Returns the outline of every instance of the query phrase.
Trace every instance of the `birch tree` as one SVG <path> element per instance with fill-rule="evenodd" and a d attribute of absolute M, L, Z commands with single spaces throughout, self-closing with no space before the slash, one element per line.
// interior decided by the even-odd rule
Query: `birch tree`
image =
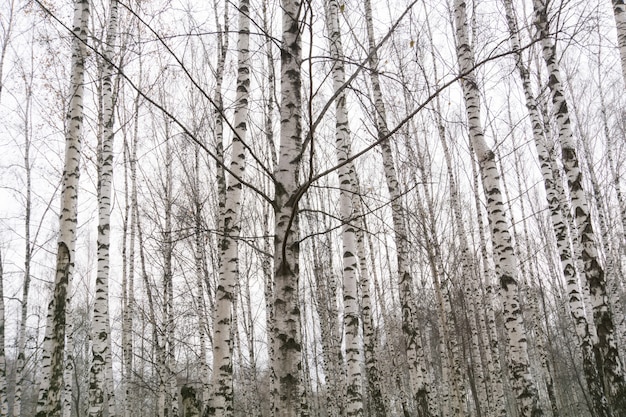
<path fill-rule="evenodd" d="M 77 219 L 78 182 L 80 173 L 79 165 L 81 150 L 81 142 L 83 115 L 83 104 L 84 78 L 89 8 L 89 0 L 75 0 L 74 5 L 74 15 L 72 45 L 72 56 L 70 86 L 71 95 L 67 118 L 65 156 L 61 194 L 59 237 L 57 245 L 56 268 L 52 298 L 48 305 L 48 310 L 38 396 L 37 417 L 54 417 L 61 415 L 61 393 L 63 385 L 63 378 L 67 295 L 67 289 L 72 277 L 75 260 L 75 246 Z"/>
<path fill-rule="evenodd" d="M 355 214 L 353 203 L 353 196 L 357 194 L 356 183 L 356 174 L 353 163 L 346 163 L 351 153 L 351 135 L 347 107 L 347 90 L 343 88 L 345 81 L 344 55 L 339 22 L 339 4 L 337 0 L 327 0 L 325 4 L 326 23 L 329 39 L 333 88 L 337 96 L 335 100 L 335 137 L 337 145 L 337 161 L 340 166 L 338 170 L 340 189 L 340 214 L 342 222 L 342 245 L 345 346 L 347 371 L 346 380 L 346 417 L 355 416 L 359 417 L 363 415 L 363 397 L 361 383 L 361 351 L 359 333 L 358 272 L 359 264 L 356 233 L 352 218 Z"/>
<path fill-rule="evenodd" d="M 110 358 L 109 287 L 108 281 L 110 268 L 109 264 L 111 195 L 112 194 L 113 156 L 112 152 L 114 137 L 113 127 L 114 123 L 113 70 L 113 48 L 117 36 L 118 4 L 117 0 L 111 0 L 109 11 L 109 20 L 104 48 L 101 74 L 102 80 L 100 106 L 101 110 L 99 135 L 98 170 L 98 211 L 99 217 L 97 247 L 98 266 L 97 271 L 93 319 L 92 352 L 93 356 L 90 373 L 89 402 L 89 417 L 99 417 L 103 415 L 106 395 L 112 396 L 114 392 L 106 392 L 105 378 L 107 362 Z"/>
<path fill-rule="evenodd" d="M 404 222 L 401 201 L 401 193 L 393 160 L 390 147 L 386 139 L 389 134 L 386 114 L 378 72 L 379 61 L 374 37 L 371 2 L 367 0 L 364 2 L 369 51 L 369 64 L 378 137 L 381 141 L 385 179 L 390 196 L 392 212 L 393 229 L 395 234 L 398 282 L 402 316 L 402 325 L 403 335 L 405 339 L 410 381 L 410 394 L 415 404 L 417 415 L 421 417 L 430 416 L 428 399 L 429 387 L 423 349 L 422 348 L 418 331 L 415 300 L 412 288 L 413 284 L 411 275 L 408 265 L 408 238 Z"/>
<path fill-rule="evenodd" d="M 236 296 L 236 285 L 239 273 L 238 250 L 238 243 L 242 194 L 242 185 L 240 180 L 243 176 L 245 167 L 245 152 L 244 145 L 246 138 L 248 107 L 248 91 L 250 83 L 249 52 L 250 13 L 248 0 L 241 0 L 238 7 L 239 31 L 237 47 L 238 58 L 237 92 L 235 103 L 234 125 L 231 161 L 225 198 L 225 207 L 222 215 L 222 232 L 219 281 L 216 294 L 216 307 L 214 319 L 213 350 L 213 375 L 212 379 L 213 393 L 209 410 L 212 415 L 223 417 L 231 417 L 233 410 L 233 342 L 230 337 L 237 328 L 233 329 L 234 300 Z"/>
<path fill-rule="evenodd" d="M 32 85 L 33 77 L 32 74 L 25 88 L 26 96 L 24 118 L 24 148 L 23 152 L 24 156 L 25 189 L 24 210 L 24 267 L 22 289 L 22 296 L 20 304 L 20 319 L 17 340 L 17 355 L 15 367 L 15 380 L 12 415 L 15 417 L 21 417 L 24 374 L 26 366 L 26 343 L 27 335 L 26 327 L 28 316 L 29 295 L 31 283 L 31 263 L 33 256 L 33 244 L 31 230 L 32 204 L 32 169 L 31 165 L 32 123 L 31 119 L 32 103 Z M 27 80 L 25 74 L 23 79 Z"/>
<path fill-rule="evenodd" d="M 550 90 L 554 115 L 558 128 L 558 136 L 561 149 L 561 156 L 568 186 L 574 222 L 578 230 L 578 236 L 574 239 L 581 244 L 581 259 L 589 288 L 590 298 L 598 340 L 595 347 L 597 349 L 595 357 L 598 368 L 608 392 L 605 391 L 611 412 L 618 415 L 626 413 L 626 381 L 615 339 L 615 327 L 607 293 L 605 273 L 599 258 L 598 243 L 592 223 L 590 209 L 583 186 L 583 179 L 573 135 L 568 107 L 559 67 L 556 46 L 550 35 L 547 3 L 541 0 L 533 0 L 534 16 L 534 23 L 541 41 L 542 53 L 549 75 L 548 86 Z"/>
<path fill-rule="evenodd" d="M 300 29 L 303 10 L 300 0 L 282 0 L 282 21 L 280 85 L 280 132 L 279 157 L 274 176 L 275 193 L 273 202 L 275 215 L 274 242 L 274 294 L 272 315 L 274 320 L 272 349 L 274 354 L 273 371 L 275 382 L 272 388 L 274 417 L 296 417 L 300 414 L 303 389 L 301 375 L 302 359 L 301 330 L 299 298 L 299 224 L 298 213 L 300 160 L 302 153 L 302 118 L 301 41 Z"/>
<path fill-rule="evenodd" d="M 520 414 L 528 417 L 542 416 L 543 412 L 539 406 L 537 389 L 530 371 L 526 333 L 522 319 L 522 314 L 519 297 L 517 266 L 500 186 L 500 177 L 495 160 L 495 155 L 485 141 L 482 125 L 478 85 L 473 71 L 475 66 L 473 47 L 468 36 L 467 23 L 466 4 L 464 0 L 454 0 L 454 15 L 459 69 L 462 75 L 461 82 L 469 127 L 469 135 L 479 166 L 484 191 L 487 198 L 487 211 L 494 254 L 496 261 L 496 271 L 500 285 L 500 293 L 503 300 L 503 312 L 508 342 L 508 359 L 512 382 L 516 392 Z"/>

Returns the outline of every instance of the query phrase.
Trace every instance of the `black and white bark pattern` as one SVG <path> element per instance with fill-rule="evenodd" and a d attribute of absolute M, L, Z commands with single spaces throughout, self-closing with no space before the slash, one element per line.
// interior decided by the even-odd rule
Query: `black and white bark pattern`
<path fill-rule="evenodd" d="M 342 88 L 345 81 L 344 55 L 339 20 L 340 6 L 338 0 L 329 0 L 325 2 L 326 26 L 329 38 L 330 53 L 332 61 L 331 68 L 334 90 L 337 95 L 335 102 L 336 111 L 335 134 L 337 149 L 337 161 L 340 166 L 338 171 L 340 191 L 340 212 L 342 223 L 342 255 L 345 346 L 345 357 L 347 369 L 346 376 L 346 416 L 352 416 L 359 417 L 363 415 L 363 402 L 361 364 L 362 355 L 359 334 L 358 272 L 359 268 L 355 227 L 352 218 L 355 213 L 353 205 L 353 196 L 357 193 L 356 184 L 356 174 L 353 163 L 345 163 L 350 156 L 351 150 L 351 133 L 349 123 L 347 107 L 347 90 Z"/>
<path fill-rule="evenodd" d="M 595 357 L 599 372 L 602 376 L 602 382 L 607 388 L 605 392 L 611 412 L 618 415 L 626 413 L 626 383 L 623 369 L 615 339 L 615 327 L 607 293 L 605 272 L 600 262 L 598 248 L 598 243 L 592 223 L 590 210 L 583 186 L 583 178 L 572 130 L 570 116 L 561 77 L 556 48 L 550 33 L 547 3 L 541 0 L 533 0 L 535 26 L 541 43 L 543 56 L 549 73 L 548 86 L 550 90 L 555 120 L 557 124 L 563 167 L 567 180 L 574 223 L 578 231 L 577 239 L 581 248 L 581 258 L 590 294 L 590 299 L 598 340 L 595 347 L 597 349 Z"/>
<path fill-rule="evenodd" d="M 508 342 L 507 350 L 510 374 L 515 391 L 520 415 L 526 417 L 543 415 L 538 400 L 538 392 L 531 374 L 528 353 L 528 343 L 521 312 L 517 266 L 500 186 L 500 177 L 493 152 L 486 143 L 482 127 L 479 91 L 473 71 L 474 65 L 474 51 L 469 39 L 467 26 L 466 3 L 462 0 L 454 0 L 454 11 L 459 69 L 463 76 L 461 80 L 469 127 L 469 134 L 479 166 L 483 187 L 487 200 L 487 211 L 496 266 L 500 288 L 500 293 L 503 303 L 503 313 Z"/>
<path fill-rule="evenodd" d="M 118 7 L 118 0 L 112 0 L 110 4 L 109 19 L 101 69 L 102 79 L 100 109 L 100 119 L 98 159 L 98 214 L 99 218 L 97 240 L 97 271 L 95 291 L 92 338 L 92 361 L 90 370 L 89 393 L 89 417 L 103 417 L 106 398 L 105 376 L 111 341 L 110 337 L 109 312 L 109 285 L 110 259 L 109 255 L 112 182 L 113 171 L 114 111 L 113 82 L 113 58 L 114 44 L 117 37 Z M 111 391 L 108 395 L 114 395 Z"/>
<path fill-rule="evenodd" d="M 430 390 L 424 354 L 418 329 L 413 281 L 408 265 L 408 236 L 404 222 L 400 187 L 390 147 L 388 140 L 382 140 L 381 145 L 385 178 L 391 201 L 392 219 L 397 250 L 398 285 L 402 314 L 402 329 L 405 340 L 410 384 L 410 395 L 415 405 L 418 417 L 430 416 L 428 396 Z M 366 23 L 368 38 L 370 77 L 376 117 L 377 130 L 379 138 L 387 138 L 389 133 L 386 114 L 378 72 L 379 63 L 374 35 L 371 2 L 367 0 L 364 2 L 366 17 Z"/>
<path fill-rule="evenodd" d="M 303 12 L 300 0 L 282 0 L 281 74 L 280 83 L 281 94 L 279 159 L 275 172 L 275 190 L 274 205 L 275 217 L 274 240 L 274 254 L 273 347 L 274 356 L 273 367 L 275 383 L 272 388 L 274 417 L 296 417 L 300 414 L 303 391 L 302 384 L 302 358 L 301 325 L 299 297 L 299 223 L 298 214 L 300 161 L 302 149 L 302 119 L 301 42 L 300 26 Z"/>
<path fill-rule="evenodd" d="M 89 0 L 76 0 L 74 6 L 74 15 L 72 45 L 72 57 L 70 81 L 70 91 L 71 95 L 67 117 L 65 156 L 61 195 L 61 203 L 59 225 L 60 229 L 57 247 L 56 268 L 52 298 L 48 305 L 48 310 L 41 372 L 39 376 L 39 393 L 36 413 L 37 417 L 56 417 L 61 415 L 61 394 L 63 386 L 66 310 L 69 283 L 73 274 L 77 220 L 78 183 L 80 172 L 79 167 L 83 118 L 83 100 L 87 31 L 89 16 Z"/>
<path fill-rule="evenodd" d="M 226 417 L 232 416 L 233 408 L 233 342 L 230 337 L 233 332 L 233 314 L 237 280 L 239 275 L 238 246 L 242 192 L 241 180 L 245 167 L 245 151 L 244 144 L 246 137 L 250 78 L 249 51 L 249 0 L 240 0 L 238 9 L 239 11 L 238 60 L 237 92 L 235 102 L 234 127 L 230 171 L 233 175 L 228 177 L 223 211 L 221 215 L 222 237 L 220 250 L 221 254 L 219 282 L 217 288 L 213 332 L 213 359 L 212 392 L 209 409 L 211 415 Z"/>

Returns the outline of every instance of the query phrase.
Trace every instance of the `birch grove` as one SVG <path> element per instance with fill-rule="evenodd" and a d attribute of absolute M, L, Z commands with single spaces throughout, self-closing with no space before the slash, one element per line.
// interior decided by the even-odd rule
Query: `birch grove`
<path fill-rule="evenodd" d="M 539 0 L 364 2 L 331 0 L 149 1 L 85 0 L 50 2 L 0 1 L 0 415 L 81 416 L 424 417 L 616 417 L 624 414 L 626 204 L 622 195 L 626 149 L 623 2 L 559 3 Z"/>

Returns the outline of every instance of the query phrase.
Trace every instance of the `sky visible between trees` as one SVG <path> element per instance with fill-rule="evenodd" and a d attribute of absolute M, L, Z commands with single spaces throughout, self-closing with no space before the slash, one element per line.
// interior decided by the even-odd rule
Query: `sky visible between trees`
<path fill-rule="evenodd" d="M 1 282 L 0 415 L 75 416 L 358 416 L 623 416 L 626 411 L 625 245 L 626 203 L 622 194 L 625 136 L 626 12 L 621 0 L 547 2 L 541 0 L 407 1 L 268 0 L 218 1 L 1 1 L 0 6 L 0 228 Z"/>

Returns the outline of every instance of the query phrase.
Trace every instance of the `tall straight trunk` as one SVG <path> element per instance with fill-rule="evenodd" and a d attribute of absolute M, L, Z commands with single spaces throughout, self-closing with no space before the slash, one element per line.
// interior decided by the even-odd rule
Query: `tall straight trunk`
<path fill-rule="evenodd" d="M 200 367 L 200 378 L 202 385 L 199 402 L 202 408 L 209 401 L 210 389 L 209 367 L 207 359 L 207 333 L 208 329 L 207 310 L 205 299 L 205 279 L 208 273 L 205 261 L 205 250 L 203 208 L 204 204 L 201 193 L 200 178 L 200 148 L 195 145 L 194 152 L 195 168 L 193 172 L 193 192 L 194 216 L 195 238 L 193 244 L 196 279 L 196 285 L 195 306 L 198 318 L 199 353 Z"/>
<path fill-rule="evenodd" d="M 438 323 L 440 330 L 440 338 L 445 352 L 442 356 L 442 365 L 449 375 L 449 380 L 444 382 L 448 385 L 451 402 L 450 401 L 452 415 L 468 414 L 464 374 L 464 368 L 461 364 L 462 359 L 457 338 L 449 325 L 454 322 L 454 315 L 450 298 L 450 288 L 449 281 L 444 274 L 443 256 L 438 238 L 436 211 L 435 206 L 431 197 L 429 187 L 430 162 L 426 158 L 417 145 L 415 152 L 411 144 L 407 143 L 408 154 L 410 159 L 417 162 L 420 169 L 420 174 L 414 173 L 415 183 L 423 185 L 423 197 L 419 195 L 416 203 L 423 222 L 424 239 L 422 243 L 432 275 L 436 300 L 438 308 Z M 418 132 L 417 128 L 411 124 L 412 132 Z"/>
<path fill-rule="evenodd" d="M 624 0 L 612 0 L 614 16 L 616 24 L 617 34 L 618 47 L 621 59 L 621 63 L 623 80 L 626 85 L 626 4 Z"/>
<path fill-rule="evenodd" d="M 67 117 L 65 159 L 62 183 L 59 228 L 54 286 L 52 298 L 48 305 L 47 321 L 41 372 L 39 376 L 39 392 L 36 417 L 56 417 L 61 415 L 61 393 L 63 386 L 66 311 L 68 288 L 74 269 L 75 245 L 77 221 L 77 200 L 78 183 L 80 172 L 79 168 L 83 114 L 83 95 L 89 4 L 89 0 L 75 0 L 72 45 L 72 56 L 70 86 L 71 96 Z"/>
<path fill-rule="evenodd" d="M 534 252 L 531 240 L 528 224 L 528 220 L 525 201 L 522 199 L 520 203 L 521 222 L 523 227 L 523 241 L 525 242 L 526 254 L 529 258 L 528 267 L 522 263 L 520 267 L 521 273 L 526 282 L 527 302 L 530 312 L 531 331 L 535 336 L 535 350 L 537 354 L 552 413 L 552 417 L 559 417 L 560 413 L 555 391 L 552 365 L 546 345 L 548 341 L 546 332 L 543 327 L 541 309 L 539 305 L 539 290 L 544 286 L 536 266 L 536 258 L 529 255 Z M 529 189 L 523 169 L 520 154 L 516 152 L 514 162 L 515 172 L 519 190 Z M 510 103 L 507 102 L 509 124 L 512 130 L 514 125 Z M 512 220 L 514 217 L 511 199 L 507 195 L 509 202 L 509 210 Z M 513 146 L 517 149 L 518 145 L 515 139 L 516 134 L 512 133 Z M 521 239 L 516 233 L 515 238 L 521 244 Z"/>
<path fill-rule="evenodd" d="M 575 323 L 576 331 L 582 351 L 583 369 L 588 387 L 594 404 L 595 412 L 602 416 L 607 415 L 606 400 L 595 364 L 592 338 L 584 309 L 584 304 L 579 287 L 576 270 L 570 247 L 570 236 L 568 227 L 564 219 L 559 193 L 555 186 L 556 182 L 553 172 L 551 156 L 545 144 L 546 139 L 536 99 L 533 94 L 531 86 L 530 74 L 522 59 L 517 23 L 514 16 L 513 6 L 511 0 L 505 0 L 504 4 L 510 35 L 512 49 L 515 54 L 515 61 L 522 83 L 527 109 L 529 113 L 532 127 L 533 137 L 539 160 L 553 229 L 557 239 L 557 245 L 563 273 L 566 281 L 570 313 Z"/>
<path fill-rule="evenodd" d="M 425 417 L 431 415 L 428 396 L 430 390 L 424 354 L 419 335 L 413 281 L 408 264 L 408 238 L 404 222 L 401 198 L 401 192 L 388 139 L 381 142 L 381 147 L 385 177 L 391 200 L 392 219 L 395 236 L 399 295 L 402 313 L 402 329 L 405 342 L 408 365 L 411 398 L 414 403 L 418 417 Z M 378 138 L 387 138 L 389 132 L 378 72 L 379 61 L 375 45 L 371 4 L 370 0 L 366 0 L 364 4 L 365 8 L 368 39 L 370 76 L 372 87 Z"/>
<path fill-rule="evenodd" d="M 274 412 L 275 417 L 296 417 L 300 414 L 303 391 L 301 370 L 302 362 L 301 331 L 299 297 L 299 243 L 298 194 L 300 163 L 302 152 L 302 133 L 301 118 L 302 114 L 301 69 L 301 44 L 300 27 L 303 10 L 301 0 L 282 0 L 281 76 L 280 80 L 281 94 L 280 117 L 281 123 L 278 165 L 275 171 L 275 190 L 274 203 L 275 219 L 274 242 L 274 291 L 273 310 L 274 326 L 273 333 L 274 371 L 275 383 L 272 389 Z"/>
<path fill-rule="evenodd" d="M 22 286 L 22 296 L 20 310 L 20 321 L 17 339 L 17 358 L 15 366 L 15 375 L 13 403 L 13 417 L 21 417 L 23 384 L 24 380 L 24 372 L 26 365 L 26 324 L 28 317 L 28 302 L 30 286 L 31 274 L 32 244 L 31 239 L 32 193 L 32 172 L 30 154 L 32 129 L 31 131 L 31 119 L 32 89 L 29 83 L 26 88 L 24 130 L 24 158 L 25 182 L 24 233 L 24 274 Z"/>
<path fill-rule="evenodd" d="M 137 145 L 139 134 L 139 106 L 140 94 L 135 96 L 133 119 L 133 132 L 130 147 L 126 141 L 124 143 L 125 155 L 128 159 L 128 167 L 130 179 L 130 191 L 126 182 L 126 192 L 127 197 L 126 218 L 130 217 L 128 244 L 128 264 L 127 273 L 123 275 L 122 290 L 123 303 L 122 320 L 122 381 L 124 393 L 123 400 L 123 417 L 130 417 L 134 414 L 133 381 L 134 370 L 133 351 L 134 346 L 133 329 L 135 306 L 135 276 L 136 240 L 139 229 L 137 187 Z M 142 62 L 140 56 L 139 69 L 139 74 L 142 75 Z"/>
<path fill-rule="evenodd" d="M 266 316 L 266 343 L 268 352 L 270 373 L 269 378 L 269 384 L 270 388 L 275 386 L 274 361 L 275 356 L 274 351 L 274 322 L 275 324 L 273 305 L 274 292 L 273 255 L 273 241 L 270 236 L 273 232 L 273 224 L 269 221 L 273 207 L 266 203 L 263 207 L 263 218 L 266 219 L 264 230 L 263 249 L 261 264 L 264 280 L 264 296 Z M 267 151 L 267 161 L 269 170 L 273 171 L 277 165 L 274 135 L 274 129 L 275 85 L 275 72 L 273 50 L 273 40 L 268 37 L 265 41 L 265 59 L 268 70 L 267 85 L 267 90 L 265 98 L 264 115 L 265 146 Z M 264 33 L 272 33 L 268 17 L 268 0 L 263 0 L 262 11 Z M 270 395 L 268 401 L 269 417 L 275 417 L 274 395 Z M 267 180 L 266 189 L 272 188 Z"/>
<path fill-rule="evenodd" d="M 502 415 L 504 397 L 499 362 L 495 362 L 491 350 L 487 345 L 484 353 L 486 374 L 482 365 L 481 352 L 481 335 L 482 329 L 476 315 L 481 316 L 484 323 L 484 314 L 479 309 L 481 297 L 479 279 L 476 269 L 472 264 L 472 257 L 465 229 L 461 206 L 460 194 L 453 171 L 452 161 L 447 142 L 445 128 L 440 117 L 441 113 L 437 109 L 438 128 L 446 163 L 450 192 L 450 202 L 454 216 L 454 226 L 459 237 L 462 270 L 465 277 L 463 288 L 467 310 L 466 314 L 470 325 L 470 352 L 472 363 L 472 368 L 477 378 L 478 403 L 476 404 L 477 414 L 491 416 Z M 494 394 L 492 398 L 488 397 L 489 384 Z M 438 100 L 436 107 L 440 108 Z"/>
<path fill-rule="evenodd" d="M 163 280 L 163 302 L 162 343 L 160 347 L 162 374 L 162 394 L 164 398 L 164 412 L 166 417 L 178 417 L 178 410 L 179 406 L 175 352 L 176 347 L 175 342 L 174 301 L 174 282 L 173 257 L 174 249 L 173 226 L 174 207 L 173 184 L 173 156 L 171 140 L 171 134 L 166 126 L 165 173 L 165 178 L 163 186 L 163 195 L 165 210 L 164 228 L 162 232 Z"/>
<path fill-rule="evenodd" d="M 107 394 L 113 396 L 112 392 L 107 393 L 105 385 L 106 361 L 108 357 L 111 343 L 109 325 L 109 291 L 108 284 L 110 269 L 109 263 L 111 195 L 113 168 L 114 108 L 113 85 L 112 81 L 113 69 L 113 54 L 114 44 L 117 37 L 118 7 L 118 0 L 110 0 L 109 19 L 101 72 L 102 78 L 100 109 L 100 119 L 98 159 L 98 212 L 99 218 L 97 238 L 97 271 L 95 291 L 92 336 L 92 361 L 90 370 L 89 389 L 89 417 L 102 417 Z"/>
<path fill-rule="evenodd" d="M 222 232 L 219 280 L 216 292 L 216 299 L 213 329 L 213 366 L 211 403 L 209 409 L 210 415 L 221 417 L 231 417 L 233 412 L 233 345 L 231 334 L 237 331 L 233 324 L 234 299 L 236 295 L 236 286 L 239 274 L 238 247 L 238 240 L 240 229 L 240 218 L 242 195 L 242 185 L 240 181 L 244 173 L 245 165 L 245 144 L 247 128 L 248 102 L 250 80 L 249 55 L 249 0 L 240 0 L 238 9 L 239 29 L 237 50 L 238 54 L 237 92 L 235 101 L 234 126 L 230 171 L 233 175 L 228 177 L 224 209 L 221 214 L 222 224 Z"/>
<path fill-rule="evenodd" d="M 495 416 L 506 416 L 508 412 L 504 390 L 504 373 L 500 358 L 500 348 L 499 333 L 497 327 L 495 309 L 496 297 L 493 280 L 493 269 L 490 264 L 485 233 L 485 229 L 482 211 L 483 207 L 479 194 L 479 176 L 475 161 L 472 161 L 472 173 L 474 196 L 474 205 L 476 209 L 477 225 L 478 234 L 480 245 L 480 256 L 482 260 L 482 276 L 480 276 L 481 281 L 479 287 L 483 293 L 477 296 L 477 303 L 480 303 L 480 297 L 485 308 L 485 313 L 481 315 L 482 329 L 484 329 L 483 340 L 489 351 L 492 359 L 492 367 L 487 369 L 494 372 L 491 385 L 491 393 L 495 397 L 490 405 L 490 413 Z M 474 153 L 473 147 L 470 140 L 470 154 Z"/>
<path fill-rule="evenodd" d="M 454 173 L 451 154 L 446 137 L 447 133 L 442 114 L 440 97 L 438 95 L 435 99 L 435 108 L 434 115 L 436 122 L 438 134 L 444 154 L 450 191 L 450 204 L 453 214 L 454 224 L 459 240 L 462 275 L 466 277 L 463 283 L 463 289 L 467 311 L 466 315 L 469 323 L 470 331 L 470 348 L 471 368 L 477 380 L 478 401 L 475 405 L 477 416 L 502 414 L 501 410 L 504 406 L 502 400 L 504 396 L 502 389 L 501 370 L 498 364 L 494 364 L 491 352 L 488 348 L 484 350 L 486 372 L 485 374 L 481 356 L 481 336 L 486 339 L 486 331 L 481 332 L 479 315 L 484 325 L 484 314 L 478 312 L 481 299 L 479 281 L 477 270 L 473 264 L 462 213 L 460 193 Z M 435 51 L 431 47 L 431 54 L 435 79 L 439 79 L 435 56 Z M 426 18 L 426 24 L 431 44 L 433 37 L 430 21 Z M 488 394 L 488 384 L 493 387 L 494 394 L 491 398 Z M 489 343 L 485 343 L 486 348 Z"/>
<path fill-rule="evenodd" d="M 360 202 L 360 187 L 357 176 L 356 191 L 352 196 L 355 211 L 354 216 L 357 223 L 356 232 L 356 244 L 359 262 L 360 278 L 359 287 L 361 291 L 361 308 L 362 328 L 363 346 L 367 387 L 366 405 L 371 417 L 385 417 L 387 413 L 387 407 L 383 396 L 381 384 L 381 373 L 378 362 L 376 351 L 378 340 L 376 336 L 373 315 L 370 285 L 374 271 L 370 274 L 368 267 L 365 231 L 367 230 L 366 224 L 363 220 L 364 211 Z"/>
<path fill-rule="evenodd" d="M 617 415 L 626 415 L 626 381 L 614 335 L 615 331 L 612 312 L 610 308 L 606 286 L 605 272 L 600 263 L 596 237 L 592 224 L 590 209 L 586 199 L 578 156 L 572 131 L 567 101 L 562 83 L 555 43 L 550 36 L 547 3 L 541 0 L 533 0 L 535 23 L 542 48 L 543 55 L 549 75 L 548 86 L 550 90 L 554 114 L 557 123 L 563 166 L 567 179 L 575 226 L 578 230 L 578 240 L 581 246 L 581 257 L 589 288 L 590 298 L 598 340 L 595 347 L 596 351 L 595 359 L 604 385 L 610 411 Z"/>
<path fill-rule="evenodd" d="M 222 164 L 217 164 L 216 168 L 217 172 L 216 175 L 218 195 L 218 206 L 216 226 L 219 231 L 223 230 L 223 224 L 225 207 L 226 191 L 226 180 L 225 171 L 223 166 L 224 158 L 224 110 L 222 92 L 222 87 L 225 69 L 225 63 L 228 49 L 229 39 L 229 22 L 228 18 L 229 8 L 228 9 L 229 1 L 224 1 L 224 21 L 223 28 L 219 21 L 218 14 L 215 14 L 215 21 L 218 34 L 218 44 L 216 70 L 216 83 L 213 100 L 215 103 L 214 115 L 215 119 L 215 151 L 216 157 Z M 214 10 L 218 11 L 218 0 L 213 0 Z"/>
<path fill-rule="evenodd" d="M 543 415 L 538 399 L 538 392 L 530 371 L 527 341 L 520 305 L 518 283 L 518 272 L 500 186 L 500 177 L 495 160 L 495 155 L 485 141 L 481 121 L 479 91 L 473 71 L 475 65 L 473 48 L 470 42 L 467 29 L 466 4 L 464 0 L 454 0 L 454 10 L 459 68 L 463 75 L 461 82 L 469 126 L 469 134 L 479 166 L 484 191 L 487 198 L 487 209 L 493 249 L 495 254 L 496 270 L 500 285 L 500 292 L 503 303 L 503 313 L 508 342 L 508 357 L 510 373 L 516 393 L 520 415 L 526 417 L 534 417 Z"/>
<path fill-rule="evenodd" d="M 348 116 L 346 90 L 342 88 L 346 78 L 344 65 L 345 59 L 342 42 L 339 18 L 339 4 L 337 0 L 328 0 L 324 2 L 332 68 L 333 89 L 337 95 L 335 102 L 335 138 L 337 146 L 337 161 L 340 166 L 338 171 L 340 192 L 340 213 L 342 224 L 342 270 L 344 311 L 345 355 L 347 369 L 346 376 L 346 417 L 361 417 L 363 413 L 363 402 L 361 364 L 361 349 L 359 333 L 358 262 L 356 231 L 352 218 L 355 214 L 353 203 L 353 197 L 358 191 L 356 187 L 356 172 L 352 163 L 345 163 L 350 156 L 351 150 L 351 135 Z"/>
<path fill-rule="evenodd" d="M 345 415 L 346 396 L 346 374 L 343 362 L 344 357 L 342 353 L 342 328 L 337 300 L 338 290 L 338 279 L 336 275 L 332 252 L 334 244 L 329 233 L 311 240 L 312 251 L 313 277 L 315 281 L 315 305 L 319 319 L 320 335 L 320 342 L 322 349 L 322 367 L 325 377 L 324 398 L 327 404 L 327 413 L 329 417 L 340 417 Z M 330 226 L 325 218 L 321 220 L 313 216 L 307 216 L 310 232 L 314 234 L 316 230 L 329 230 Z M 329 197 L 320 193 L 319 211 L 326 212 L 324 201 Z M 311 207 L 311 203 L 307 198 L 306 205 Z"/>

